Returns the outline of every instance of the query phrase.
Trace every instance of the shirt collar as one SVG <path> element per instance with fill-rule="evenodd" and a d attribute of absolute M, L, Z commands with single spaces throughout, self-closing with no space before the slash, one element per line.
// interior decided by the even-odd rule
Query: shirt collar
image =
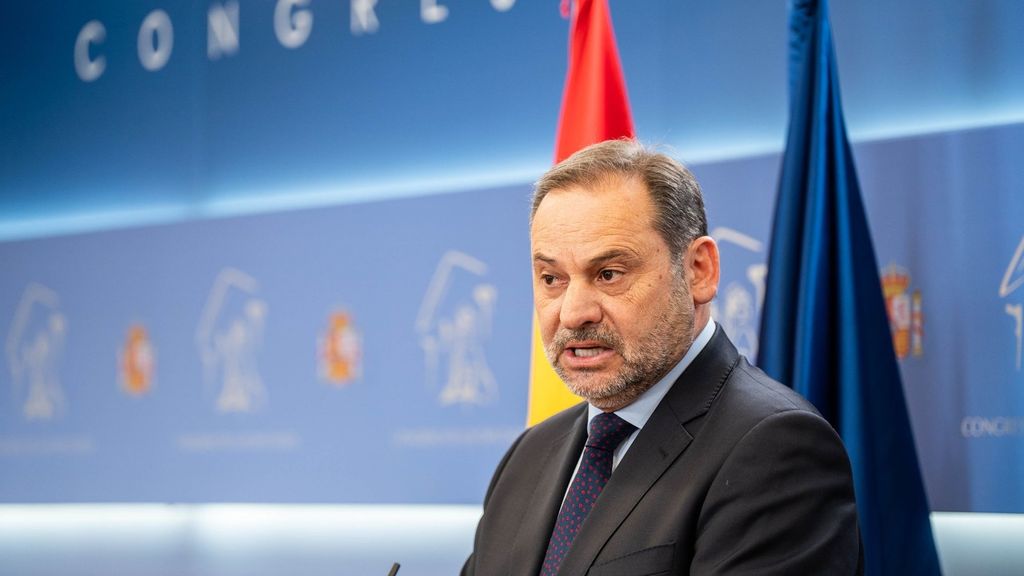
<path fill-rule="evenodd" d="M 634 402 L 615 412 L 619 417 L 633 425 L 639 430 L 643 428 L 655 409 L 672 386 L 694 359 L 705 347 L 711 339 L 715 330 L 715 322 L 710 318 L 682 358 L 660 381 L 643 393 Z M 603 411 L 592 405 L 588 405 L 588 430 L 590 421 Z"/>

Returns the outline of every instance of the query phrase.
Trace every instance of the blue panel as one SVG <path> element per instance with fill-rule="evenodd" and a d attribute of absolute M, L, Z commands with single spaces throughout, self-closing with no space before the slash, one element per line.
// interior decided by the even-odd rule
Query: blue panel
<path fill-rule="evenodd" d="M 987 512 L 1024 512 L 1024 401 L 1024 373 L 1021 356 L 1024 295 L 1020 281 L 1024 276 L 1024 167 L 1024 124 L 867 145 L 858 157 L 880 264 L 898 284 L 909 282 L 901 293 L 905 299 L 920 294 L 919 322 L 912 311 L 909 326 L 911 341 L 901 361 L 910 408 L 933 509 Z M 914 347 L 914 330 L 920 333 L 921 346 Z"/>
<path fill-rule="evenodd" d="M 482 496 L 492 468 L 525 423 L 531 309 L 526 234 L 526 187 L 220 220 L 1 244 L 0 315 L 6 344 L 0 370 L 5 394 L 0 394 L 0 500 L 10 502 L 88 501 L 475 502 Z"/>
<path fill-rule="evenodd" d="M 380 2 L 372 20 L 354 22 L 348 2 L 240 2 L 237 52 L 209 53 L 208 11 L 233 2 L 42 2 L 4 4 L 0 26 L 0 240 L 109 228 L 152 227 L 0 244 L 0 464 L 0 499 L 5 501 L 208 500 L 476 502 L 496 459 L 523 421 L 530 307 L 525 223 L 526 184 L 549 164 L 564 71 L 567 26 L 554 2 L 434 2 L 448 10 L 422 13 L 418 2 Z M 857 149 L 863 187 L 903 351 L 901 365 L 932 507 L 941 510 L 1024 511 L 1024 414 L 1021 365 L 1022 131 L 1020 125 L 861 144 Z M 764 252 L 778 169 L 777 155 L 748 156 L 781 147 L 785 118 L 785 2 L 610 1 L 638 132 L 647 141 L 674 145 L 688 161 L 747 153 L 742 159 L 696 166 L 725 261 L 716 315 L 745 352 L 754 354 Z M 1016 0 L 915 0 L 898 3 L 833 2 L 833 17 L 846 111 L 853 137 L 888 135 L 1024 118 L 1024 13 Z M 483 354 L 500 394 L 474 405 L 452 387 L 455 405 L 439 405 L 446 384 L 457 383 L 486 332 Z M 162 69 L 145 70 L 137 39 L 144 21 L 173 29 L 173 46 Z M 75 40 L 101 22 L 104 38 L 85 43 L 85 63 L 103 61 L 102 75 L 87 83 L 75 69 Z M 203 340 L 198 326 L 219 277 L 227 295 Z M 222 395 L 228 372 L 233 382 L 253 382 L 252 365 L 260 376 L 244 395 Z M 434 276 L 447 282 L 433 308 L 422 306 Z M 300 208 L 304 211 L 221 219 L 223 215 Z M 387 203 L 313 208 L 386 197 L 406 198 Z M 359 375 L 346 385 L 337 381 L 353 361 Z M 508 191 L 479 190 L 497 182 L 520 182 Z M 200 352 L 220 359 L 205 375 Z M 147 36 L 143 52 L 171 46 Z M 416 198 L 425 194 L 469 189 L 477 192 Z M 301 33 L 303 15 L 313 18 L 308 38 Z M 133 385 L 127 358 L 141 370 Z M 488 380 L 469 377 L 469 390 Z"/>
<path fill-rule="evenodd" d="M 934 510 L 993 512 L 1024 512 L 1024 391 L 1024 370 L 1021 363 L 1024 287 L 1024 171 L 1024 125 L 1019 125 L 866 143 L 856 147 L 858 169 L 891 314 L 890 319 L 930 503 Z M 694 167 L 704 189 L 713 234 L 718 238 L 723 260 L 722 279 L 713 314 L 747 355 L 756 351 L 762 270 L 779 160 L 773 155 Z"/>

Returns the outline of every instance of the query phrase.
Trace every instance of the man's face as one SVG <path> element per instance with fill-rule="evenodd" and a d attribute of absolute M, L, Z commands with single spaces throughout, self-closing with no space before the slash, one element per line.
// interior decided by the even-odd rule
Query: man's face
<path fill-rule="evenodd" d="M 531 229 L 534 276 L 534 298 L 547 357 L 570 390 L 603 410 L 616 410 L 628 404 L 662 378 L 689 348 L 693 338 L 694 304 L 686 283 L 683 256 L 673 263 L 668 246 L 652 225 L 655 209 L 645 186 L 639 181 L 612 176 L 587 189 L 576 187 L 553 190 L 545 197 L 535 213 Z"/>

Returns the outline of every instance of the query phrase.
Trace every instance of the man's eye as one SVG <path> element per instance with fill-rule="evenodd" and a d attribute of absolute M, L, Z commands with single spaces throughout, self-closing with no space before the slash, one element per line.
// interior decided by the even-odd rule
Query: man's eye
<path fill-rule="evenodd" d="M 543 274 L 542 276 L 541 274 L 541 279 L 544 284 L 549 286 L 554 284 L 555 280 L 555 276 L 548 274 Z"/>
<path fill-rule="evenodd" d="M 609 270 L 605 269 L 607 270 L 602 270 L 599 274 L 601 279 L 605 281 L 610 281 L 614 280 L 621 275 L 621 272 L 616 270 Z"/>

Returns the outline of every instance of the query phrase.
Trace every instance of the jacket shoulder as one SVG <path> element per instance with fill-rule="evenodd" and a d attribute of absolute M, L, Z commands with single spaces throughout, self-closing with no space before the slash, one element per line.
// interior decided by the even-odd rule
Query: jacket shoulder
<path fill-rule="evenodd" d="M 770 377 L 758 368 L 750 364 L 746 359 L 741 357 L 723 389 L 721 400 L 731 405 L 732 409 L 739 413 L 762 419 L 777 413 L 792 410 L 807 412 L 819 417 L 819 413 L 811 403 L 796 391 Z"/>

